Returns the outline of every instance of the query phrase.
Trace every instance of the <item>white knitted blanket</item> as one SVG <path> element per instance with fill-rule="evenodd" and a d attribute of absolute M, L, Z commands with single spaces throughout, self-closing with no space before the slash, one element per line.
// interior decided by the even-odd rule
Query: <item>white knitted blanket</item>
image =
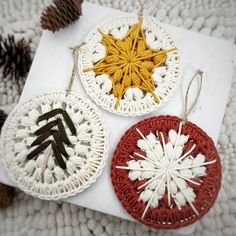
<path fill-rule="evenodd" d="M 4 210 L 0 210 L 0 235 L 31 235 L 35 236 L 40 235 L 64 235 L 68 236 L 73 235 L 144 235 L 173 235 L 170 232 L 158 231 L 137 223 L 127 221 L 87 209 L 82 208 L 66 203 L 58 203 L 39 200 L 31 197 L 19 191 L 13 205 Z M 222 187 L 217 202 L 211 211 L 198 223 L 194 234 L 195 236 L 236 235 L 236 130 L 236 69 L 235 71 L 231 92 L 228 102 L 218 144 L 218 148 L 223 164 L 223 178 Z M 213 36 L 236 42 L 236 0 L 149 0 L 145 6 L 145 12 L 158 18 L 162 21 Z M 33 53 L 35 53 L 41 34 L 41 30 L 39 24 L 39 16 L 41 11 L 50 0 L 0 0 L 0 34 L 14 34 L 16 38 L 24 37 L 31 40 Z M 0 70 L 0 108 L 8 109 L 10 104 L 18 102 L 23 83 L 16 84 L 11 81 L 3 80 L 2 75 Z M 130 12 L 137 12 L 138 6 L 138 1 L 134 0 L 90 0 L 90 2 L 96 3 Z"/>

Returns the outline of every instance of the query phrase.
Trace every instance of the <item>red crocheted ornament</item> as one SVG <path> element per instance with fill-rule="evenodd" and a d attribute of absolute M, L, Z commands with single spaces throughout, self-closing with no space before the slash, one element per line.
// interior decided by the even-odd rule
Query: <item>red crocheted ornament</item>
<path fill-rule="evenodd" d="M 144 150 L 141 150 L 137 145 L 137 141 L 143 137 L 147 137 L 151 131 L 160 140 L 159 144 L 167 143 L 169 139 L 169 131 L 174 130 L 177 134 L 182 120 L 179 118 L 174 116 L 160 116 L 146 119 L 132 126 L 123 136 L 119 142 L 113 156 L 111 167 L 111 177 L 113 186 L 117 196 L 128 213 L 140 222 L 149 226 L 161 229 L 174 229 L 191 224 L 203 217 L 210 209 L 213 205 L 217 197 L 221 183 L 221 162 L 218 153 L 212 140 L 201 128 L 190 122 L 184 123 L 181 127 L 181 134 L 188 137 L 188 141 L 184 143 L 181 156 L 190 153 L 186 159 L 189 159 L 189 163 L 195 163 L 194 160 L 199 155 L 204 156 L 204 165 L 197 169 L 205 173 L 189 179 L 189 181 L 185 180 L 188 190 L 191 190 L 188 196 L 195 197 L 193 201 L 189 203 L 186 199 L 182 199 L 185 192 L 181 192 L 182 200 L 177 202 L 175 195 L 168 194 L 168 187 L 165 185 L 163 194 L 156 207 L 147 207 L 148 201 L 139 198 L 144 188 L 138 188 L 143 185 L 151 178 L 138 178 L 131 180 L 129 176 L 130 169 L 119 169 L 119 167 L 128 167 L 129 161 L 133 160 L 134 163 L 140 163 L 139 161 L 147 157 Z M 179 172 L 169 172 L 176 175 L 181 174 L 180 169 Z M 181 201 L 187 201 L 185 205 L 180 206 Z M 167 184 L 166 175 L 162 183 Z M 157 178 L 157 185 L 161 180 Z M 197 170 L 191 169 L 192 173 Z M 145 216 L 143 215 L 146 208 Z M 152 202 L 152 198 L 148 199 Z M 180 166 L 179 169 L 184 168 Z M 175 182 L 178 188 L 177 182 Z"/>

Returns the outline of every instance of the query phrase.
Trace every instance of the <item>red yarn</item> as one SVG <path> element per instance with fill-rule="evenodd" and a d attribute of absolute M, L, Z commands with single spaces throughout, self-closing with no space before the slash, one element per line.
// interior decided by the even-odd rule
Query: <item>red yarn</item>
<path fill-rule="evenodd" d="M 111 166 L 111 177 L 113 186 L 117 196 L 128 213 L 140 222 L 149 226 L 161 229 L 174 229 L 191 224 L 203 217 L 210 209 L 213 205 L 217 197 L 221 183 L 222 171 L 221 162 L 218 153 L 212 140 L 201 128 L 190 122 L 185 123 L 182 128 L 182 134 L 189 135 L 189 142 L 193 142 L 197 145 L 192 154 L 194 158 L 200 151 L 205 157 L 205 162 L 215 160 L 217 161 L 213 164 L 206 166 L 206 176 L 200 177 L 202 181 L 201 185 L 197 186 L 188 182 L 188 185 L 194 190 L 196 197 L 193 203 L 200 215 L 196 215 L 190 205 L 188 204 L 180 209 L 175 205 L 171 210 L 168 206 L 167 201 L 167 194 L 164 195 L 160 205 L 156 208 L 149 208 L 143 220 L 141 217 L 143 212 L 147 204 L 139 200 L 140 189 L 137 188 L 145 182 L 139 180 L 131 181 L 128 176 L 129 170 L 117 169 L 116 166 L 126 166 L 126 163 L 131 160 L 129 156 L 133 154 L 136 151 L 141 151 L 137 147 L 137 140 L 142 139 L 136 130 L 137 127 L 145 136 L 151 132 L 156 134 L 156 130 L 167 135 L 169 130 L 174 129 L 177 133 L 181 120 L 180 118 L 173 116 L 160 116 L 146 119 L 139 122 L 126 131 L 119 142 L 113 155 Z M 184 152 L 185 152 L 190 148 L 186 145 Z"/>

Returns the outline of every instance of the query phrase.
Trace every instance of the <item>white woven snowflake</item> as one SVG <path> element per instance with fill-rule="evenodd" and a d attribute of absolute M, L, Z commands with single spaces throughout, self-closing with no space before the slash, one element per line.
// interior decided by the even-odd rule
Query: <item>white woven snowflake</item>
<path fill-rule="evenodd" d="M 168 134 L 168 141 L 165 143 L 163 134 L 160 132 L 160 138 L 152 133 L 151 133 L 145 137 L 138 128 L 136 129 L 142 138 L 137 141 L 137 146 L 147 154 L 145 156 L 134 151 L 134 156 L 130 156 L 131 160 L 127 162 L 127 166 L 118 166 L 115 168 L 129 170 L 129 179 L 133 181 L 138 180 L 148 180 L 137 189 L 140 189 L 139 201 L 140 200 L 147 204 L 141 218 L 144 218 L 149 207 L 154 208 L 158 207 L 159 204 L 165 193 L 167 193 L 168 199 L 168 206 L 172 209 L 174 202 L 179 209 L 188 203 L 196 214 L 199 214 L 193 203 L 196 197 L 194 190 L 187 184 L 190 183 L 200 186 L 202 181 L 199 177 L 206 175 L 206 165 L 212 164 L 216 162 L 216 160 L 205 162 L 205 156 L 200 153 L 194 158 L 191 154 L 197 145 L 193 144 L 187 152 L 183 153 L 184 145 L 189 141 L 189 136 L 181 134 L 183 124 L 180 122 L 178 133 L 175 130 L 171 129 Z M 135 156 L 139 157 L 139 160 L 135 160 Z"/>

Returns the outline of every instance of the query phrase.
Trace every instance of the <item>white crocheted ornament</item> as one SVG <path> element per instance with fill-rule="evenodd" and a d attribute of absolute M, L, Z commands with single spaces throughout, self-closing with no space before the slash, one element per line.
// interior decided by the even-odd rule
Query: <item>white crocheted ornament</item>
<path fill-rule="evenodd" d="M 3 161 L 10 177 L 17 183 L 18 187 L 27 193 L 42 199 L 56 199 L 68 197 L 82 191 L 93 183 L 101 172 L 107 157 L 107 148 L 108 144 L 106 127 L 97 108 L 86 99 L 71 93 L 67 96 L 65 91 L 55 91 L 41 94 L 16 107 L 10 114 L 2 130 L 2 139 Z"/>
<path fill-rule="evenodd" d="M 102 33 L 114 37 L 119 40 L 123 39 L 135 24 L 139 22 L 138 16 L 129 15 L 108 19 L 103 23 L 95 27 L 85 39 L 85 45 L 81 47 L 79 58 L 79 70 L 81 79 L 86 91 L 96 103 L 108 111 L 127 116 L 131 116 L 142 115 L 153 111 L 166 103 L 173 94 L 180 81 L 181 67 L 179 51 L 176 49 L 172 51 L 168 51 L 177 47 L 173 39 L 166 30 L 164 26 L 153 17 L 143 17 L 141 25 L 145 41 L 151 50 L 168 50 L 166 62 L 160 66 L 154 67 L 151 71 L 151 78 L 153 81 L 154 90 L 152 91 L 159 101 L 157 103 L 152 94 L 144 89 L 130 85 L 129 89 L 125 89 L 123 94 L 119 102 L 119 106 L 115 107 L 117 100 L 114 90 L 115 86 L 112 81 L 106 73 L 102 74 L 98 74 L 93 70 L 87 71 L 88 68 L 92 68 L 97 63 L 103 60 L 108 53 L 104 45 L 103 41 Z M 137 52 L 126 55 L 127 58 L 132 57 L 129 59 L 135 66 L 140 67 L 137 63 L 137 58 L 133 55 L 141 56 L 137 48 Z M 139 79 L 143 80 L 141 74 L 139 74 Z M 121 62 L 119 61 L 116 63 L 111 62 L 111 64 L 117 64 Z M 131 74 L 127 68 L 127 75 Z M 129 67 L 134 71 L 133 65 Z"/>

